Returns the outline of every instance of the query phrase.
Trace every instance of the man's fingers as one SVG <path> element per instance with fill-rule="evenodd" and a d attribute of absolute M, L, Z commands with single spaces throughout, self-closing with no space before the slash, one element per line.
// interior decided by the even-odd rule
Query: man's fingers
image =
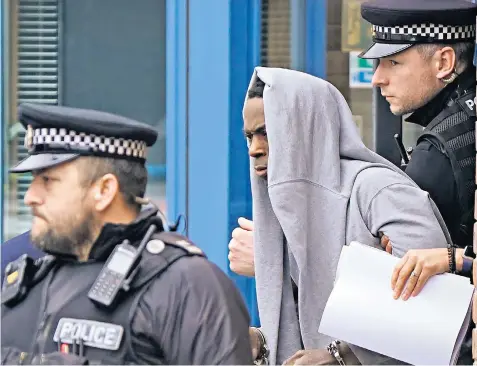
<path fill-rule="evenodd" d="M 408 279 L 415 267 L 416 263 L 416 259 L 414 258 L 409 258 L 399 272 L 399 275 L 396 282 L 394 289 L 394 299 L 398 299 L 401 294 Z"/>
<path fill-rule="evenodd" d="M 392 246 L 390 241 L 389 241 L 385 248 L 387 253 L 392 254 Z"/>
<path fill-rule="evenodd" d="M 304 351 L 303 350 L 299 350 L 291 357 L 286 360 L 283 364 L 284 365 L 294 365 L 297 360 L 304 355 Z"/>
<path fill-rule="evenodd" d="M 231 239 L 229 243 L 228 247 L 230 251 L 236 251 L 238 248 L 238 244 L 239 242 L 235 239 Z"/>
<path fill-rule="evenodd" d="M 398 263 L 395 267 L 392 275 L 391 282 L 391 288 L 394 290 L 401 270 L 406 263 L 408 259 L 409 258 L 407 254 L 398 262 Z"/>
<path fill-rule="evenodd" d="M 384 234 L 381 238 L 380 242 L 383 249 L 385 249 L 390 243 L 389 238 L 385 235 Z"/>
<path fill-rule="evenodd" d="M 241 216 L 238 220 L 238 223 L 241 228 L 248 231 L 252 231 L 254 230 L 254 226 L 253 221 L 247 219 L 242 217 Z"/>
<path fill-rule="evenodd" d="M 431 274 L 429 271 L 425 270 L 423 270 L 412 293 L 412 296 L 417 296 L 420 292 L 428 280 L 431 276 Z"/>
<path fill-rule="evenodd" d="M 239 239 L 240 237 L 244 232 L 244 230 L 242 228 L 238 227 L 236 228 L 232 231 L 232 238 L 235 239 Z"/>
<path fill-rule="evenodd" d="M 409 298 L 415 287 L 418 282 L 419 278 L 422 274 L 423 270 L 422 266 L 417 263 L 406 282 L 405 288 L 401 298 L 405 301 Z"/>

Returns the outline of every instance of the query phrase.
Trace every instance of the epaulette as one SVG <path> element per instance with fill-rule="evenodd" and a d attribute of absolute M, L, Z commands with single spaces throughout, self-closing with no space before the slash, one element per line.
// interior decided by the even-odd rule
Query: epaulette
<path fill-rule="evenodd" d="M 152 241 L 157 240 L 163 241 L 166 244 L 173 246 L 178 247 L 185 250 L 189 253 L 195 255 L 204 256 L 205 258 L 205 253 L 189 239 L 186 237 L 181 235 L 174 232 L 162 232 L 155 234 Z M 145 249 L 149 250 L 147 245 Z"/>

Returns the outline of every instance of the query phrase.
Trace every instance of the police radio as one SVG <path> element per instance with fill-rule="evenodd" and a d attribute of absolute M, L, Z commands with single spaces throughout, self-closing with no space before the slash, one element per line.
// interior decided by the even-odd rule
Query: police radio
<path fill-rule="evenodd" d="M 410 156 L 409 155 L 412 151 L 412 149 L 408 150 L 406 150 L 399 134 L 395 134 L 394 137 L 396 143 L 401 156 L 401 169 L 405 169 L 408 164 L 410 160 Z"/>
<path fill-rule="evenodd" d="M 137 272 L 142 253 L 147 244 L 157 229 L 156 225 L 151 225 L 145 235 L 140 244 L 137 248 L 131 245 L 128 240 L 124 240 L 121 244 L 116 246 L 108 258 L 100 273 L 96 279 L 88 294 L 89 299 L 98 306 L 105 307 L 113 307 L 121 294 L 129 291 L 130 284 Z"/>

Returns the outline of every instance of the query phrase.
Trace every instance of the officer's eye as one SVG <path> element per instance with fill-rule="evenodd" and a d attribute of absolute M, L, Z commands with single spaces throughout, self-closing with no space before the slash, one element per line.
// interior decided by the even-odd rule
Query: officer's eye
<path fill-rule="evenodd" d="M 51 180 L 49 176 L 43 176 L 45 175 L 41 176 L 41 178 L 43 182 L 44 183 L 46 184 L 50 182 L 50 180 Z"/>
<path fill-rule="evenodd" d="M 397 64 L 399 63 L 394 60 L 390 60 L 391 65 L 394 66 L 399 65 Z"/>

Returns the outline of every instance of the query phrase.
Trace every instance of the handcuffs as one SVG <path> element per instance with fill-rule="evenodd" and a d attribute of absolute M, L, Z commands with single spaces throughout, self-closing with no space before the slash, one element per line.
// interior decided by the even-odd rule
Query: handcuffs
<path fill-rule="evenodd" d="M 256 330 L 259 337 L 260 345 L 259 351 L 257 357 L 254 361 L 254 365 L 269 365 L 269 359 L 268 359 L 270 351 L 269 352 L 269 348 L 267 345 L 265 337 L 263 333 L 260 329 L 256 328 L 253 328 Z"/>
<path fill-rule="evenodd" d="M 269 353 L 269 349 L 266 343 L 265 337 L 261 330 L 257 328 L 255 328 L 259 337 L 260 344 L 260 348 L 257 357 L 254 361 L 254 365 L 269 365 L 269 359 L 268 361 Z M 332 356 L 338 361 L 339 365 L 346 366 L 345 362 L 340 353 L 338 345 L 340 344 L 340 340 L 335 340 L 328 345 L 326 349 L 327 349 L 328 353 Z"/>
<path fill-rule="evenodd" d="M 340 342 L 339 340 L 335 340 L 328 345 L 327 348 L 328 353 L 331 355 L 338 361 L 339 365 L 343 365 L 342 366 L 346 365 L 339 351 L 338 344 L 339 346 Z"/>

